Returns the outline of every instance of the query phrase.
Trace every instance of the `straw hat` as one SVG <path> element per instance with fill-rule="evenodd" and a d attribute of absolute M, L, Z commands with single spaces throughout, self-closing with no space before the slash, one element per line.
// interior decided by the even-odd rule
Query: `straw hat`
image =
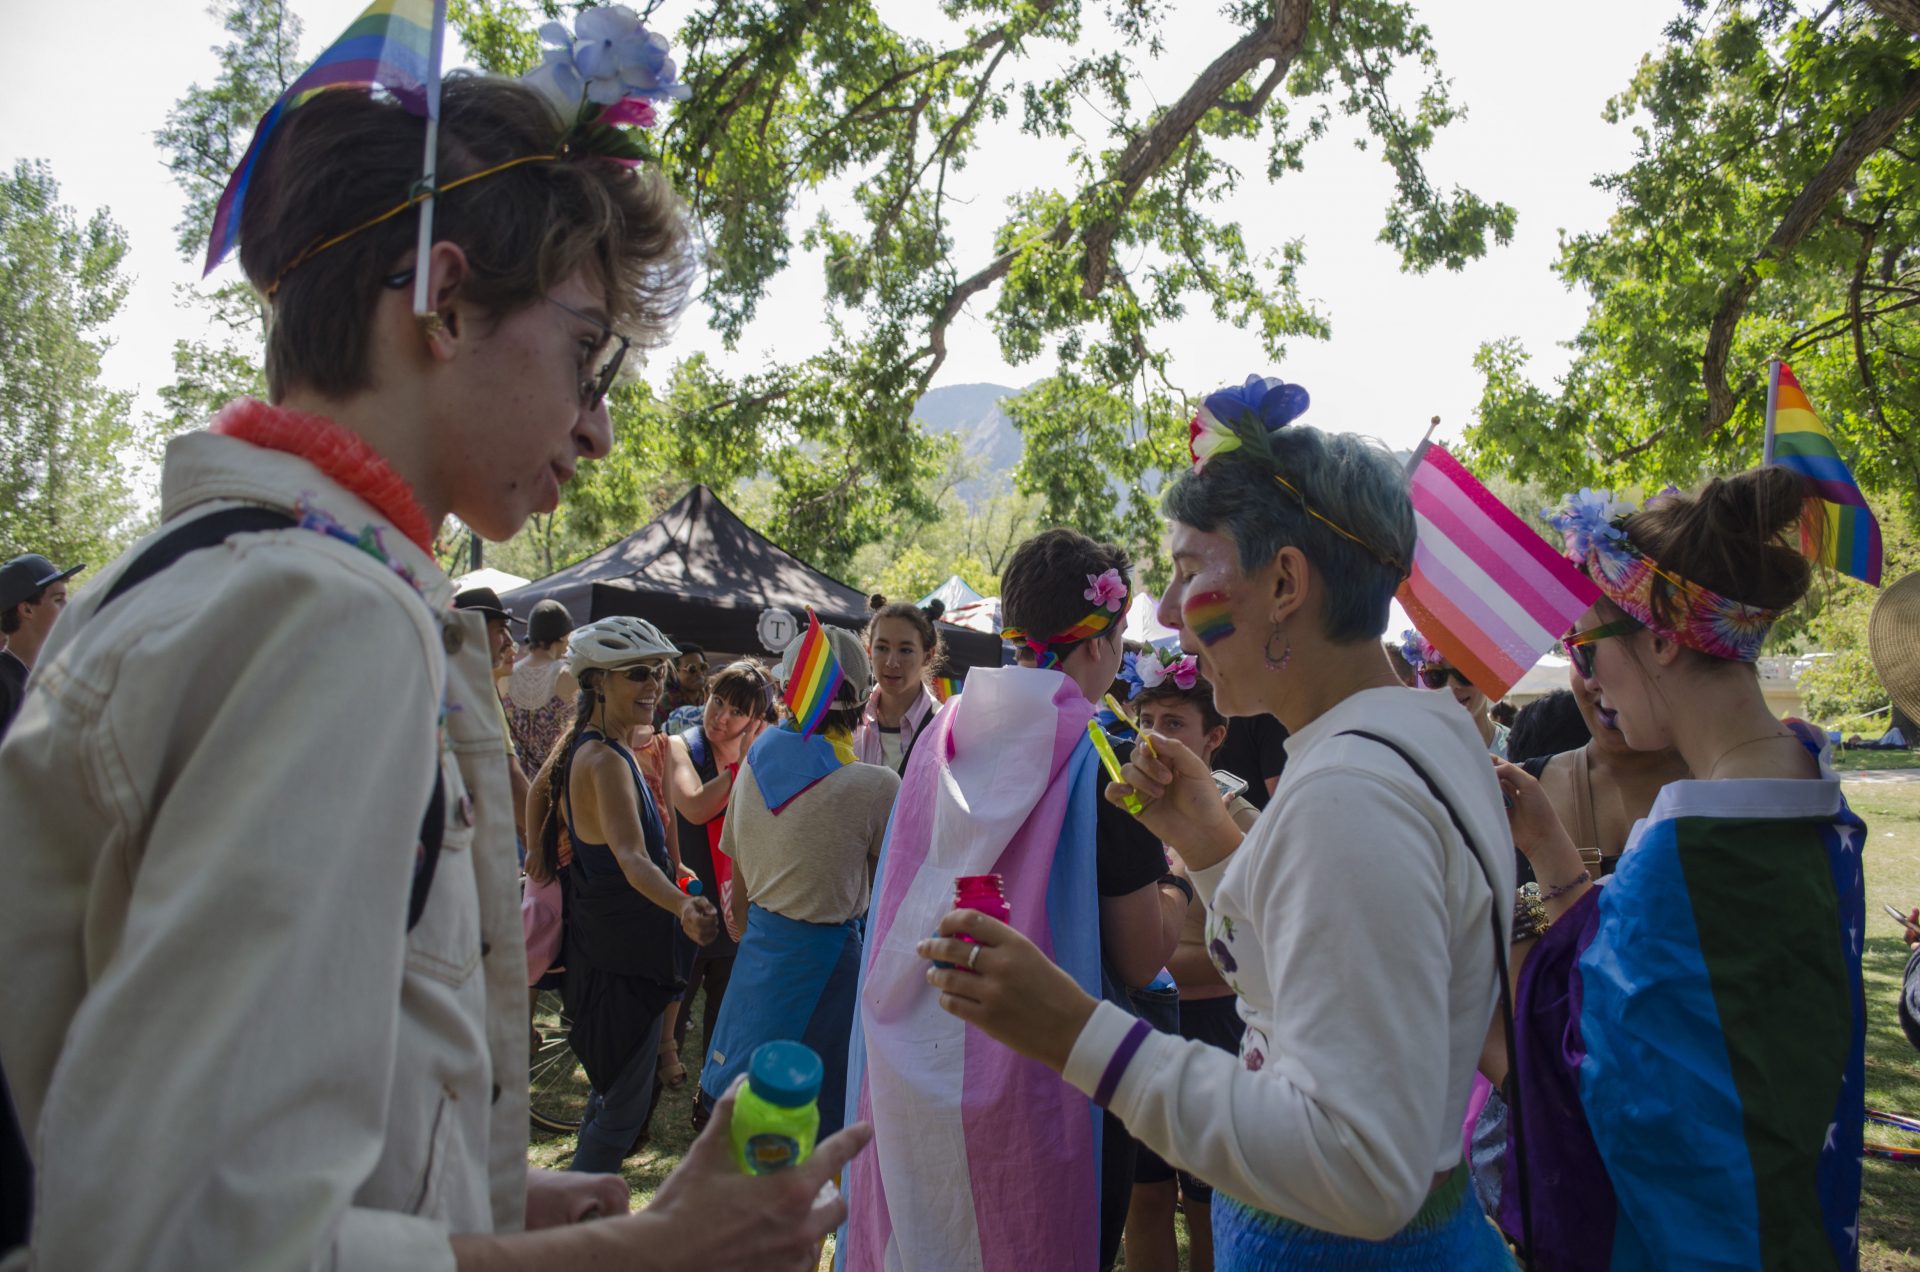
<path fill-rule="evenodd" d="M 1871 614 L 1868 637 L 1871 660 L 1895 707 L 1911 718 L 1920 718 L 1920 571 L 1907 575 L 1884 589 Z"/>

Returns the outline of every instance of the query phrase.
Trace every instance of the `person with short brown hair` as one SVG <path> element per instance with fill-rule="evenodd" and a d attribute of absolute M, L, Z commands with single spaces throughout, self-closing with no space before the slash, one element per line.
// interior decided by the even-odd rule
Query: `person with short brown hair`
<path fill-rule="evenodd" d="M 856 1129 L 777 1181 L 743 1178 L 724 1143 L 732 1101 L 641 1215 L 618 1175 L 560 1175 L 528 1168 L 526 970 L 501 723 L 482 616 L 456 611 L 432 541 L 448 516 L 495 541 L 554 508 L 579 462 L 609 453 L 607 395 L 628 346 L 658 344 L 693 271 L 686 212 L 653 166 L 609 161 L 588 146 L 611 127 L 511 80 L 455 74 L 440 97 L 433 235 L 418 253 L 415 204 L 426 123 L 395 98 L 342 87 L 278 104 L 234 190 L 244 271 L 269 306 L 268 400 L 240 399 L 167 447 L 159 530 L 108 569 L 49 640 L 23 721 L 0 748 L 0 801 L 8 810 L 8 887 L 0 890 L 0 1056 L 37 1154 L 31 1261 L 42 1267 L 657 1267 L 665 1256 L 706 1271 L 810 1267 L 816 1241 L 838 1218 L 814 1198 L 865 1137 Z M 621 22 L 621 10 L 598 9 L 581 24 Z"/>

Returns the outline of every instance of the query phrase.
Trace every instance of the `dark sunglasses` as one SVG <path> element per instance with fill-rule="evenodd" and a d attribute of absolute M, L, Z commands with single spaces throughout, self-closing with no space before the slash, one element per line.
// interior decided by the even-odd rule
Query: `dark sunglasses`
<path fill-rule="evenodd" d="M 585 410 L 597 410 L 610 390 L 629 350 L 630 340 L 602 320 L 573 308 L 550 297 L 542 297 L 563 311 L 600 329 L 603 338 L 589 355 L 588 363 L 612 346 L 612 356 L 596 371 L 583 370 L 579 385 L 580 402 Z M 400 289 L 407 287 L 414 279 L 414 271 L 410 269 L 384 277 L 383 282 L 386 287 Z"/>
<path fill-rule="evenodd" d="M 1562 649 L 1584 679 L 1592 680 L 1595 676 L 1595 642 L 1611 637 L 1629 635 L 1641 629 L 1641 624 L 1630 618 L 1623 618 L 1606 624 L 1570 634 L 1561 641 Z"/>
<path fill-rule="evenodd" d="M 1448 667 L 1429 667 L 1421 670 L 1418 674 L 1419 682 L 1429 689 L 1440 689 L 1446 687 L 1450 680 L 1454 681 L 1463 686 L 1471 687 L 1471 682 L 1467 676 L 1456 668 Z"/>

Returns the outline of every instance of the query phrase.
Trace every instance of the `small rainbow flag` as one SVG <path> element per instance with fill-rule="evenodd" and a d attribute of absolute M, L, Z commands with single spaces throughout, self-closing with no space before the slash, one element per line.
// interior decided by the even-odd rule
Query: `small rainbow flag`
<path fill-rule="evenodd" d="M 1497 701 L 1540 659 L 1600 595 L 1595 585 L 1489 491 L 1441 446 L 1427 442 L 1415 454 L 1410 466 L 1410 490 L 1417 530 L 1412 570 L 1396 595 L 1419 631 L 1478 688 Z"/>
<path fill-rule="evenodd" d="M 332 88 L 383 88 L 410 112 L 429 119 L 438 118 L 441 36 L 445 26 L 445 0 L 375 0 L 286 90 L 262 118 L 245 155 L 233 173 L 215 211 L 204 272 L 211 273 L 233 249 L 237 241 L 242 210 L 256 162 L 281 118 L 320 92 Z"/>
<path fill-rule="evenodd" d="M 1835 444 L 1833 435 L 1813 410 L 1807 396 L 1789 367 L 1776 359 L 1770 365 L 1766 425 L 1765 462 L 1786 467 L 1806 477 L 1816 494 L 1809 499 L 1807 519 L 1802 524 L 1802 550 L 1813 560 L 1878 587 L 1882 573 L 1882 538 L 1877 521 Z M 1815 529 L 1814 519 L 1824 523 Z"/>
<path fill-rule="evenodd" d="M 931 690 L 937 702 L 944 703 L 962 690 L 962 677 L 950 675 L 935 675 L 931 682 Z"/>
<path fill-rule="evenodd" d="M 825 630 L 814 611 L 809 607 L 809 626 L 800 639 L 784 699 L 803 738 L 811 736 L 818 728 L 844 678 L 841 666 L 833 652 Z"/>

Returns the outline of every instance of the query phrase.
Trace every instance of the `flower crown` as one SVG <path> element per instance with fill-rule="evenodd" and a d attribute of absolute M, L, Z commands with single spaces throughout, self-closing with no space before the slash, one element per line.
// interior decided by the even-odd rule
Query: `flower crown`
<path fill-rule="evenodd" d="M 575 17 L 573 34 L 558 20 L 541 26 L 540 37 L 547 44 L 541 64 L 522 77 L 522 82 L 542 93 L 570 123 L 559 150 L 563 154 L 591 154 L 634 165 L 648 157 L 626 129 L 650 129 L 658 122 L 653 101 L 688 101 L 692 90 L 679 80 L 666 38 L 648 30 L 633 10 L 622 4 L 585 9 Z"/>
<path fill-rule="evenodd" d="M 1305 513 L 1384 564 L 1406 574 L 1406 564 L 1319 512 L 1296 485 L 1280 472 L 1271 437 L 1307 410 L 1311 396 L 1303 386 L 1257 375 L 1249 375 L 1243 385 L 1223 388 L 1207 396 L 1189 424 L 1189 448 L 1195 474 L 1203 473 L 1211 459 L 1234 453 L 1263 467 L 1277 485 L 1298 502 Z"/>
<path fill-rule="evenodd" d="M 1633 543 L 1624 526 L 1635 507 L 1604 492 L 1584 489 L 1566 496 L 1559 508 L 1542 510 L 1547 521 L 1564 535 L 1567 557 L 1577 563 L 1613 604 L 1645 627 L 1706 655 L 1729 661 L 1754 662 L 1769 631 L 1782 612 L 1742 603 L 1688 580 L 1662 567 Z M 1673 493 L 1671 487 L 1647 502 L 1649 507 Z"/>
<path fill-rule="evenodd" d="M 1423 671 L 1430 666 L 1446 666 L 1445 656 L 1417 630 L 1408 629 L 1403 631 L 1399 649 L 1402 657 L 1415 672 Z"/>
<path fill-rule="evenodd" d="M 1085 599 L 1094 603 L 1095 608 L 1086 616 L 1064 631 L 1051 637 L 1035 638 L 1019 627 L 1005 627 L 1001 634 L 1004 640 L 1025 645 L 1034 652 L 1037 666 L 1043 669 L 1055 668 L 1061 659 L 1059 652 L 1105 630 L 1124 609 L 1128 595 L 1128 587 L 1117 568 L 1110 568 L 1098 575 L 1086 574 L 1088 586 L 1083 593 Z"/>
<path fill-rule="evenodd" d="M 1130 700 L 1146 690 L 1156 689 L 1170 680 L 1176 688 L 1182 691 L 1192 690 L 1198 682 L 1199 672 L 1197 657 L 1175 648 L 1153 648 L 1136 657 L 1134 670 L 1137 687 L 1129 696 Z"/>

